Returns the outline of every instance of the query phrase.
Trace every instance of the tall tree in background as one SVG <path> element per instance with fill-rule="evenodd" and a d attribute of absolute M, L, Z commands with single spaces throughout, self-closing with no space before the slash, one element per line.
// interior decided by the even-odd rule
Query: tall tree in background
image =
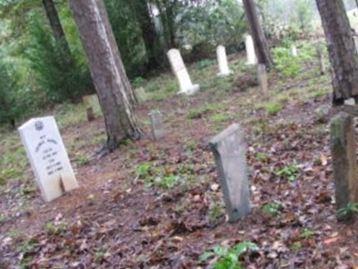
<path fill-rule="evenodd" d="M 261 64 L 265 64 L 266 67 L 269 68 L 273 66 L 273 62 L 266 37 L 261 27 L 257 13 L 256 6 L 254 0 L 243 0 L 244 8 L 248 23 L 250 27 L 251 34 L 253 38 L 258 61 Z"/>
<path fill-rule="evenodd" d="M 140 139 L 141 132 L 137 125 L 133 109 L 133 92 L 125 71 L 113 34 L 104 5 L 103 0 L 70 0 L 70 5 L 89 61 L 92 77 L 97 91 L 104 116 L 107 134 L 107 149 L 114 150 L 122 140 L 127 138 L 134 139 Z"/>
<path fill-rule="evenodd" d="M 147 67 L 149 70 L 153 68 L 157 68 L 161 63 L 160 57 L 160 53 L 162 53 L 161 48 L 159 48 L 159 40 L 156 31 L 154 23 L 152 19 L 151 14 L 147 0 L 132 0 L 130 2 L 133 8 L 137 18 L 139 24 L 142 31 L 142 35 L 144 43 L 146 50 L 148 61 Z"/>
<path fill-rule="evenodd" d="M 163 33 L 166 47 L 168 47 L 165 49 L 169 49 L 177 47 L 176 36 L 176 26 L 175 19 L 177 14 L 176 13 L 177 9 L 180 4 L 179 0 L 155 0 L 155 3 L 159 11 L 159 14 L 160 18 L 163 28 Z"/>
<path fill-rule="evenodd" d="M 59 17 L 55 4 L 52 0 L 42 0 L 43 5 L 52 30 L 55 38 L 58 43 L 60 44 L 67 62 L 70 63 L 72 62 L 71 52 L 68 43 L 61 23 Z"/>
<path fill-rule="evenodd" d="M 327 41 L 330 61 L 333 68 L 332 78 L 333 90 L 333 104 L 340 105 L 344 103 L 344 100 L 353 97 L 356 99 L 358 98 L 358 56 L 348 17 L 345 10 L 344 4 L 342 0 L 316 0 L 322 23 Z"/>

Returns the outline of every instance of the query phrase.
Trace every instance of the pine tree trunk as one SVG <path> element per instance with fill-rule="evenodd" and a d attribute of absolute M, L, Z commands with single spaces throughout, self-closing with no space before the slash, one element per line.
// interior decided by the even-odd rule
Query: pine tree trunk
<path fill-rule="evenodd" d="M 135 14 L 137 14 L 137 20 L 140 25 L 142 31 L 142 35 L 144 43 L 146 50 L 148 61 L 147 69 L 150 70 L 150 69 L 159 67 L 161 62 L 159 58 L 160 48 L 158 48 L 159 44 L 157 34 L 155 28 L 154 23 L 151 18 L 149 9 L 148 4 L 146 0 L 133 0 L 129 2 L 131 3 L 134 10 Z"/>
<path fill-rule="evenodd" d="M 50 23 L 51 28 L 53 32 L 53 34 L 57 42 L 60 44 L 63 51 L 68 62 L 70 63 L 72 62 L 72 58 L 71 53 L 66 37 L 61 23 L 59 17 L 56 7 L 53 1 L 54 0 L 42 0 L 43 6 L 45 10 L 46 15 Z"/>
<path fill-rule="evenodd" d="M 251 34 L 253 38 L 258 61 L 259 64 L 264 64 L 267 68 L 271 68 L 273 66 L 273 62 L 266 37 L 261 27 L 257 13 L 255 2 L 252 0 L 243 0 L 245 11 L 246 16 L 250 27 Z"/>
<path fill-rule="evenodd" d="M 92 77 L 97 91 L 104 116 L 107 134 L 107 146 L 109 150 L 115 149 L 122 140 L 127 138 L 134 139 L 140 139 L 141 132 L 137 125 L 132 102 L 134 97 L 133 92 L 125 71 L 113 34 L 104 5 L 103 0 L 70 0 L 70 5 L 89 61 Z"/>
<path fill-rule="evenodd" d="M 345 10 L 344 4 L 342 0 L 316 0 L 317 5 L 320 13 L 325 34 L 328 45 L 329 56 L 333 71 L 332 75 L 333 93 L 333 104 L 340 105 L 344 103 L 344 100 L 351 98 L 351 97 L 358 98 L 358 56 L 348 17 Z"/>

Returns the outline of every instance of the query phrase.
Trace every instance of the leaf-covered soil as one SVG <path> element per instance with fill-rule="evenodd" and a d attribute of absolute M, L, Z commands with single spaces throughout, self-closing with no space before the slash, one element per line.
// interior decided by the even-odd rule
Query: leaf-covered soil
<path fill-rule="evenodd" d="M 164 100 L 146 102 L 138 106 L 138 114 L 146 135 L 142 140 L 121 145 L 118 150 L 98 160 L 93 154 L 99 149 L 104 137 L 104 125 L 101 116 L 91 123 L 83 122 L 68 126 L 61 131 L 75 168 L 80 188 L 50 203 L 44 203 L 35 187 L 30 168 L 19 179 L 10 181 L 1 189 L 0 204 L 0 268 L 28 267 L 33 268 L 209 268 L 214 261 L 199 262 L 199 256 L 215 245 L 230 246 L 249 240 L 259 246 L 259 251 L 247 253 L 242 258 L 242 264 L 249 268 L 358 268 L 358 222 L 337 223 L 329 143 L 329 120 L 334 112 L 326 109 L 330 107 L 330 84 L 327 76 L 318 76 L 316 65 L 310 63 L 296 79 L 283 78 L 273 71 L 270 75 L 270 97 L 263 96 L 258 87 L 244 88 L 241 81 L 248 81 L 244 72 L 235 68 L 235 76 L 228 78 L 215 78 L 216 66 L 209 67 L 206 71 L 217 84 L 206 88 L 191 98 L 173 95 Z M 250 169 L 252 212 L 248 217 L 233 224 L 227 222 L 214 160 L 208 145 L 210 138 L 234 122 L 240 123 L 245 130 L 248 147 L 248 161 Z M 161 109 L 165 119 L 166 137 L 158 141 L 152 141 L 147 113 L 152 109 Z M 236 67 L 244 63 L 236 57 L 231 61 Z M 21 147 L 18 141 L 13 148 L 3 148 L 3 152 Z M 227 88 L 220 88 L 224 81 Z"/>

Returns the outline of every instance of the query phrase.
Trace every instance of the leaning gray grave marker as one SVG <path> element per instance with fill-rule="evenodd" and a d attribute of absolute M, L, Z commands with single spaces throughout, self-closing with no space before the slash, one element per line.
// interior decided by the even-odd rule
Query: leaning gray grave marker
<path fill-rule="evenodd" d="M 88 121 L 91 121 L 95 119 L 95 115 L 101 115 L 101 110 L 99 100 L 97 94 L 93 94 L 91 95 L 87 95 L 82 97 L 82 101 L 85 106 L 87 114 L 87 117 Z"/>
<path fill-rule="evenodd" d="M 336 205 L 338 209 L 346 207 L 350 202 L 354 203 L 358 202 L 358 190 L 357 171 L 358 173 L 356 150 L 355 132 L 353 123 L 354 123 L 353 115 L 351 115 L 345 112 L 340 112 L 332 119 L 331 126 L 331 147 L 333 170 L 333 174 L 335 182 Z"/>
<path fill-rule="evenodd" d="M 248 177 L 248 171 L 246 157 L 246 144 L 244 140 L 244 134 L 242 128 L 237 124 L 233 124 L 210 141 L 210 147 L 214 154 L 219 176 L 221 186 L 224 194 L 224 198 L 229 219 L 230 222 L 234 222 L 250 213 L 251 209 L 250 204 L 250 195 Z"/>
<path fill-rule="evenodd" d="M 268 79 L 267 75 L 266 66 L 263 64 L 258 64 L 257 69 L 257 74 L 258 80 L 261 90 L 264 94 L 267 94 L 268 90 Z"/>
<path fill-rule="evenodd" d="M 30 163 L 35 175 L 37 183 L 41 191 L 43 198 L 47 201 L 51 201 L 63 195 L 65 191 L 70 191 L 78 187 L 78 184 L 72 168 L 64 145 L 61 137 L 54 117 L 50 116 L 49 117 L 37 118 L 32 119 L 25 123 L 18 129 L 21 137 L 22 143 L 24 144 Z"/>
<path fill-rule="evenodd" d="M 163 122 L 163 116 L 161 112 L 157 110 L 152 110 L 149 114 L 151 122 L 151 128 L 153 139 L 158 140 L 164 137 L 165 133 Z"/>

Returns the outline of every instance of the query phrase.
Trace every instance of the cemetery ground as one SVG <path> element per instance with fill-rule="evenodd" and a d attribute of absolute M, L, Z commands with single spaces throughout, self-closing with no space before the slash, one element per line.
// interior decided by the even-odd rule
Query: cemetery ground
<path fill-rule="evenodd" d="M 30 267 L 35 268 L 205 268 L 215 264 L 221 268 L 358 268 L 358 222 L 354 219 L 347 223 L 337 222 L 334 200 L 334 188 L 329 143 L 329 121 L 334 112 L 330 107 L 331 84 L 328 74 L 321 76 L 318 61 L 304 43 L 299 48 L 303 53 L 288 66 L 279 67 L 269 73 L 269 96 L 264 96 L 255 82 L 255 69 L 245 66 L 244 54 L 230 55 L 230 66 L 234 75 L 218 78 L 216 61 L 206 60 L 192 64 L 189 69 L 194 83 L 200 83 L 201 89 L 196 95 L 189 97 L 175 95 L 178 88 L 174 76 L 169 72 L 149 80 L 137 79 L 134 84 L 145 88 L 149 99 L 137 107 L 138 116 L 146 135 L 141 141 L 123 143 L 118 150 L 99 159 L 95 154 L 105 142 L 104 123 L 99 114 L 94 122 L 87 122 L 84 105 L 64 105 L 42 114 L 54 114 L 56 118 L 78 180 L 80 188 L 50 203 L 44 203 L 37 189 L 17 132 L 2 132 L 0 146 L 1 161 L 0 224 L 0 268 Z M 227 222 L 214 159 L 208 145 L 210 139 L 236 121 L 244 127 L 248 146 L 248 159 L 250 174 L 252 213 L 244 219 L 232 224 Z M 166 136 L 158 141 L 151 140 L 148 112 L 156 108 L 163 112 Z M 242 253 L 236 263 L 235 246 L 249 246 L 249 250 Z"/>

